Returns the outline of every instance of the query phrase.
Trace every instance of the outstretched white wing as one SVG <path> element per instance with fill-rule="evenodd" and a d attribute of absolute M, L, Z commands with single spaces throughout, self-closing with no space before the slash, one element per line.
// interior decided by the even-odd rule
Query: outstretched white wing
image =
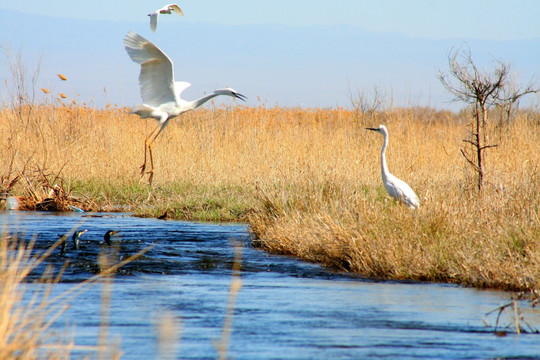
<path fill-rule="evenodd" d="M 128 32 L 124 39 L 124 44 L 127 52 L 133 61 L 141 65 L 139 80 L 141 95 L 144 103 L 151 106 L 159 106 L 168 102 L 176 101 L 175 92 L 173 64 L 166 54 L 162 52 L 159 48 L 149 41 L 141 36 L 133 32 Z"/>
<path fill-rule="evenodd" d="M 181 9 L 178 5 L 174 4 L 170 4 L 165 6 L 159 10 L 161 13 L 165 13 L 170 14 L 171 12 L 171 11 L 176 13 L 180 16 L 184 15 Z"/>
<path fill-rule="evenodd" d="M 180 81 L 182 82 L 176 82 L 174 83 L 175 91 L 176 96 L 178 100 L 181 98 L 181 95 L 184 90 L 191 86 L 192 85 L 188 82 L 184 82 Z"/>
<path fill-rule="evenodd" d="M 170 5 L 166 5 L 152 13 L 149 13 L 148 16 L 150 16 L 150 26 L 152 31 L 155 32 L 157 25 L 159 14 L 168 14 L 175 13 L 182 17 L 183 13 L 181 9 L 178 5 L 174 4 L 168 4 Z"/>

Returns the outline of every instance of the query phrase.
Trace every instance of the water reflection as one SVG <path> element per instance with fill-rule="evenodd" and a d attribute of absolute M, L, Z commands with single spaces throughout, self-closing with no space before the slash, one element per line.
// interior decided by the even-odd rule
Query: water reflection
<path fill-rule="evenodd" d="M 173 314 L 183 322 L 178 357 L 184 359 L 216 358 L 216 351 L 212 344 L 221 334 L 231 276 L 233 250 L 230 243 L 240 241 L 246 246 L 243 257 L 242 287 L 236 304 L 230 348 L 230 359 L 257 359 L 404 358 L 540 358 L 540 342 L 537 334 L 497 336 L 481 320 L 485 313 L 508 301 L 509 294 L 495 291 L 481 291 L 448 285 L 369 281 L 331 272 L 312 264 L 306 264 L 287 257 L 272 256 L 250 247 L 245 224 L 212 224 L 135 218 L 121 214 L 87 217 L 82 214 L 56 215 L 32 213 L 0 215 L 0 222 L 14 231 L 28 237 L 37 233 L 37 248 L 43 247 L 56 240 L 58 235 L 78 226 L 89 230 L 81 240 L 81 250 L 69 254 L 73 265 L 55 290 L 59 292 L 72 286 L 71 282 L 90 277 L 96 270 L 92 266 L 104 233 L 110 229 L 121 230 L 121 256 L 128 256 L 150 245 L 155 245 L 144 257 L 130 265 L 116 276 L 111 307 L 111 333 L 120 337 L 125 359 L 155 358 L 158 351 L 154 323 L 162 312 Z M 77 344 L 95 345 L 100 321 L 100 286 L 93 286 L 73 301 L 65 317 L 76 323 Z M 529 312 L 525 315 L 536 324 L 540 324 L 539 315 Z M 65 260 L 56 252 L 51 261 Z"/>

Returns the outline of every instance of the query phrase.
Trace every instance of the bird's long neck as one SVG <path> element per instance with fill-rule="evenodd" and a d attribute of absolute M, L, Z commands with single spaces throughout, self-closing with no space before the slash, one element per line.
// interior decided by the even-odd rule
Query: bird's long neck
<path fill-rule="evenodd" d="M 382 134 L 384 135 L 384 140 L 383 145 L 381 151 L 381 170 L 383 179 L 387 179 L 389 174 L 388 166 L 387 166 L 385 154 L 387 146 L 388 146 L 388 137 L 386 134 Z"/>
<path fill-rule="evenodd" d="M 195 109 L 204 104 L 204 103 L 217 96 L 221 94 L 214 92 L 195 100 L 189 102 L 189 105 L 191 109 Z"/>

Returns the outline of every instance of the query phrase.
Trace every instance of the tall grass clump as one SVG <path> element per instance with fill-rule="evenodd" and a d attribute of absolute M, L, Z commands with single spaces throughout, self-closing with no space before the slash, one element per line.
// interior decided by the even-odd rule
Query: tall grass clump
<path fill-rule="evenodd" d="M 350 166 L 328 172 L 322 180 L 312 176 L 303 177 L 294 188 L 262 188 L 260 194 L 264 208 L 251 218 L 251 226 L 259 245 L 273 252 L 298 255 L 302 258 L 371 277 L 452 282 L 473 286 L 520 290 L 538 289 L 540 285 L 540 206 L 539 139 L 538 124 L 523 118 L 504 129 L 492 129 L 492 136 L 498 136 L 500 147 L 487 158 L 489 187 L 480 193 L 474 189 L 473 175 L 459 156 L 460 139 L 463 129 L 454 122 L 423 122 L 405 113 L 384 120 L 391 133 L 387 156 L 390 170 L 410 184 L 420 196 L 422 206 L 416 212 L 396 203 L 386 196 L 380 176 L 380 138 L 351 129 L 359 137 L 353 146 L 356 150 L 342 158 L 334 151 L 317 165 L 330 170 L 342 162 Z M 332 142 L 334 134 L 321 135 L 316 141 Z"/>
<path fill-rule="evenodd" d="M 249 221 L 257 246 L 273 252 L 287 254 L 370 277 L 453 282 L 472 286 L 522 290 L 539 288 L 540 274 L 539 166 L 540 154 L 539 116 L 536 111 L 520 112 L 513 122 L 502 127 L 490 123 L 487 134 L 498 146 L 485 157 L 485 185 L 480 193 L 475 187 L 475 175 L 460 153 L 466 133 L 467 112 L 455 113 L 424 108 L 388 109 L 378 111 L 363 119 L 348 109 L 306 109 L 271 107 L 207 107 L 176 117 L 154 144 L 155 177 L 151 188 L 138 175 L 144 155 L 144 140 L 155 125 L 154 121 L 140 119 L 123 108 L 94 109 L 70 103 L 66 98 L 62 105 L 44 105 L 33 109 L 32 126 L 17 121 L 17 111 L 7 108 L 0 110 L 0 126 L 12 130 L 9 137 L 0 138 L 0 147 L 13 155 L 12 173 L 26 172 L 36 166 L 60 177 L 72 197 L 91 199 L 100 209 L 114 209 L 114 205 L 130 205 L 135 214 L 189 219 Z M 387 197 L 380 175 L 380 150 L 383 138 L 363 129 L 385 123 L 390 133 L 387 161 L 391 172 L 408 183 L 420 197 L 420 210 L 412 212 Z M 10 190 L 11 194 L 25 196 L 24 180 L 20 180 Z M 9 158 L 0 159 L 0 175 L 9 171 Z"/>

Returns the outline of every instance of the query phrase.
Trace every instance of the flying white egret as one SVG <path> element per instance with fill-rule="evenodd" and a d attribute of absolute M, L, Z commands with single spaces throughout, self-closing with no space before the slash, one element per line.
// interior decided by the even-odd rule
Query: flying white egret
<path fill-rule="evenodd" d="M 404 203 L 412 209 L 417 209 L 420 205 L 418 197 L 416 194 L 408 184 L 391 174 L 388 169 L 385 156 L 386 149 L 388 145 L 388 139 L 389 137 L 387 129 L 384 125 L 381 125 L 377 128 L 365 128 L 368 130 L 374 131 L 382 134 L 384 138 L 384 141 L 381 152 L 381 165 L 382 179 L 385 187 L 389 195 L 395 199 Z"/>
<path fill-rule="evenodd" d="M 173 64 L 169 57 L 150 41 L 133 32 L 128 32 L 124 39 L 124 44 L 128 54 L 134 62 L 141 65 L 139 80 L 141 95 L 144 103 L 133 108 L 131 112 L 137 114 L 142 118 L 153 118 L 158 121 L 158 125 L 145 140 L 145 155 L 144 162 L 141 168 L 141 177 L 145 174 L 147 158 L 146 154 L 148 149 L 150 160 L 149 183 L 152 184 L 153 172 L 152 144 L 171 119 L 185 112 L 195 109 L 214 97 L 221 95 L 227 95 L 245 101 L 245 96 L 230 88 L 218 89 L 207 95 L 192 101 L 183 100 L 180 96 L 183 91 L 191 85 L 187 82 L 175 82 Z"/>
<path fill-rule="evenodd" d="M 160 14 L 170 14 L 174 12 L 181 16 L 183 15 L 183 13 L 179 6 L 175 4 L 169 4 L 147 15 L 150 17 L 150 26 L 152 31 L 155 32 L 157 25 L 158 18 Z"/>

